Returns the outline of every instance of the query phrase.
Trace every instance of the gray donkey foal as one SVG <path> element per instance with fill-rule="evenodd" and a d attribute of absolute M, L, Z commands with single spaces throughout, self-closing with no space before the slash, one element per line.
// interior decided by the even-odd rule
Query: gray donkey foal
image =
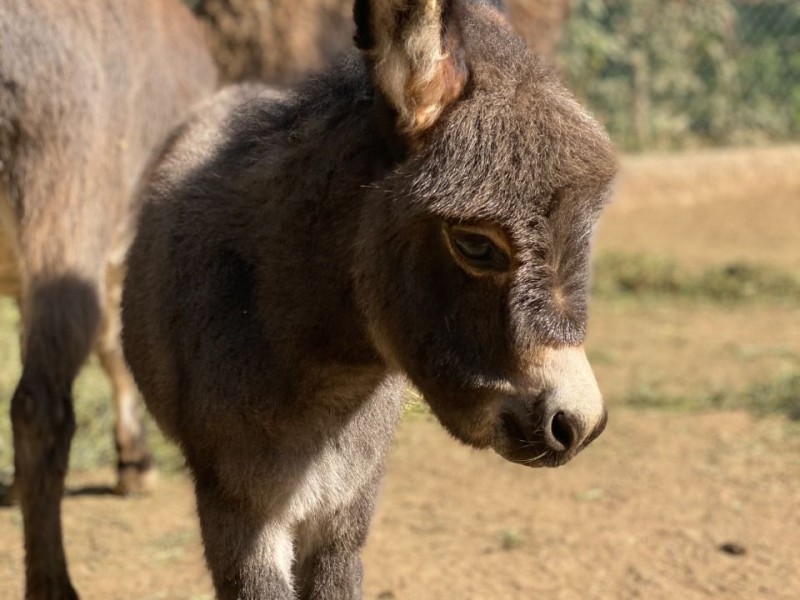
<path fill-rule="evenodd" d="M 384 462 L 409 378 L 422 392 L 438 419 L 454 437 L 477 448 L 491 447 L 509 460 L 532 466 L 563 465 L 603 430 L 606 412 L 582 347 L 586 327 L 589 248 L 593 225 L 606 200 L 616 165 L 607 136 L 511 31 L 501 9 L 478 0 L 356 0 L 357 54 L 284 96 L 258 87 L 230 88 L 212 100 L 189 121 L 154 177 L 131 253 L 123 300 L 124 348 L 134 376 L 160 426 L 181 445 L 193 474 L 206 556 L 219 598 L 359 598 L 361 555 Z"/>

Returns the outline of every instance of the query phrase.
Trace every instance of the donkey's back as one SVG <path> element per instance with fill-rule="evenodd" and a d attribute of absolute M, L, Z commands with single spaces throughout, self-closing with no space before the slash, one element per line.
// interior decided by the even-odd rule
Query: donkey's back
<path fill-rule="evenodd" d="M 166 130 L 171 128 L 199 96 L 198 89 L 210 90 L 216 79 L 198 26 L 177 0 L 62 0 L 4 0 L 0 5 L 0 157 L 9 199 L 18 211 L 30 212 L 35 201 L 63 203 L 64 198 L 20 193 L 45 171 L 35 159 L 46 160 L 53 179 L 69 171 L 71 196 L 85 196 L 102 189 L 104 210 L 120 210 L 123 202 L 115 203 L 110 191 L 129 196 L 156 147 L 164 140 Z"/>

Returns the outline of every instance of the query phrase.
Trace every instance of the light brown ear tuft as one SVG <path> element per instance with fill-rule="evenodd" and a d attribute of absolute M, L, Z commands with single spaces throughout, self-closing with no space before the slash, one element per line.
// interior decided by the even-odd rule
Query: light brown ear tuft
<path fill-rule="evenodd" d="M 435 124 L 445 108 L 457 100 L 465 87 L 467 76 L 457 24 L 453 14 L 452 0 L 356 0 L 354 13 L 357 27 L 356 45 L 364 51 L 373 81 L 397 115 L 397 129 L 400 134 L 413 138 Z"/>

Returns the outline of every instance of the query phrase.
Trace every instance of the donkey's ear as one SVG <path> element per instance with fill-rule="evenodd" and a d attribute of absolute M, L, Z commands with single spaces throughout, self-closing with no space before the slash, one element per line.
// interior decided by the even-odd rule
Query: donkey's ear
<path fill-rule="evenodd" d="M 445 108 L 457 100 L 463 93 L 467 78 L 463 49 L 452 0 L 355 0 L 354 15 L 357 31 L 355 37 L 356 44 L 363 52 L 373 82 L 395 113 L 397 134 L 412 139 L 436 123 Z"/>

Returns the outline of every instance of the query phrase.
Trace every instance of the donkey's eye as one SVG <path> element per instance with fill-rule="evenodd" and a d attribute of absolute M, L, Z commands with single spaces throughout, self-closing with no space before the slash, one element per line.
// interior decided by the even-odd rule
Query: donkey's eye
<path fill-rule="evenodd" d="M 496 249 L 492 241 L 485 237 L 478 234 L 463 234 L 454 236 L 454 243 L 463 256 L 471 260 L 484 262 L 490 260 Z"/>
<path fill-rule="evenodd" d="M 451 230 L 450 237 L 454 248 L 472 267 L 483 270 L 505 271 L 509 268 L 510 260 L 507 254 L 499 248 L 489 237 L 470 231 Z"/>

